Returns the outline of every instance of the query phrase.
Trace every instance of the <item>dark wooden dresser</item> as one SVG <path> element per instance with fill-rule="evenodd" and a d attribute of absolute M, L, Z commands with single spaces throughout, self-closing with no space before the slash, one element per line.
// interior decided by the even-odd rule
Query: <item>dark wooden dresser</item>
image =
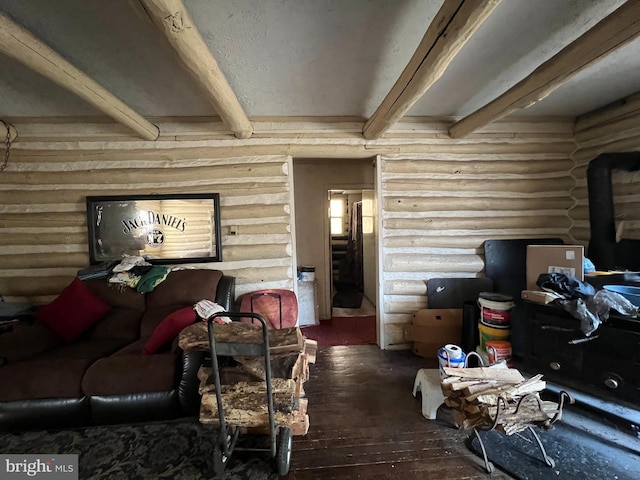
<path fill-rule="evenodd" d="M 525 314 L 525 351 L 523 357 L 525 371 L 533 373 L 543 373 L 545 377 L 560 384 L 564 382 L 594 395 L 612 396 L 618 399 L 640 406 L 640 320 L 629 318 L 614 314 L 589 337 L 585 337 L 580 328 L 580 321 L 574 318 L 560 306 L 538 304 L 531 302 L 524 302 Z"/>

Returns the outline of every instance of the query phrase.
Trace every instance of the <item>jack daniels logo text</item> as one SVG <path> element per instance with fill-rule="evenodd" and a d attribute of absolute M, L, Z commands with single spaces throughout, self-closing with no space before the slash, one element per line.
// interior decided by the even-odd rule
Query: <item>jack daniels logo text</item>
<path fill-rule="evenodd" d="M 183 233 L 186 229 L 187 223 L 185 218 L 181 218 L 170 215 L 161 214 L 150 210 L 138 216 L 122 220 L 122 224 L 124 225 L 123 233 L 128 234 L 133 232 L 133 230 L 154 225 L 163 225 L 174 228 Z"/>
<path fill-rule="evenodd" d="M 171 215 L 167 215 L 152 211 L 148 211 L 144 213 L 128 219 L 122 219 L 122 223 L 124 227 L 123 234 L 133 234 L 135 230 L 143 229 L 145 232 L 145 240 L 148 245 L 152 247 L 161 247 L 165 242 L 165 236 L 162 228 L 149 228 L 155 226 L 167 226 L 175 229 L 180 232 L 185 232 L 187 226 L 187 222 L 185 218 L 181 218 Z"/>

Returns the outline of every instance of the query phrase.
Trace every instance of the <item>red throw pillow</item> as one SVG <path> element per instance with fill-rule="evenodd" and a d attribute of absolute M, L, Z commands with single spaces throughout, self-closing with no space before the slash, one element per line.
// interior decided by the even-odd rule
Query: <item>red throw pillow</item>
<path fill-rule="evenodd" d="M 47 305 L 36 311 L 35 316 L 38 321 L 64 341 L 68 343 L 73 343 L 87 330 L 110 310 L 111 306 L 105 303 L 91 293 L 82 280 L 76 277 L 60 294 L 57 298 Z"/>
<path fill-rule="evenodd" d="M 173 341 L 184 328 L 194 323 L 197 317 L 193 307 L 189 306 L 178 310 L 168 315 L 155 329 L 152 335 L 146 343 L 142 351 L 143 354 L 152 354 L 158 351 L 165 345 Z"/>

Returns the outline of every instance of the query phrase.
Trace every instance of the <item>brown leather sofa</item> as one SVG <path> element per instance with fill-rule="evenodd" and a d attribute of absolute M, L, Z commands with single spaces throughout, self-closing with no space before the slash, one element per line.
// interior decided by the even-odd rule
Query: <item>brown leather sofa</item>
<path fill-rule="evenodd" d="M 199 403 L 197 372 L 204 358 L 202 353 L 186 353 L 177 347 L 176 337 L 153 354 L 144 354 L 143 349 L 156 329 L 171 313 L 190 306 L 203 299 L 213 300 L 228 310 L 232 309 L 235 295 L 235 279 L 216 270 L 188 270 L 174 270 L 149 293 L 141 294 L 130 288 L 115 288 L 105 279 L 84 280 L 84 284 L 93 295 L 112 308 L 73 343 L 63 341 L 39 322 L 20 322 L 11 332 L 0 335 L 0 357 L 4 357 L 5 363 L 0 369 L 0 430 L 41 429 L 96 424 L 127 423 L 197 415 Z"/>

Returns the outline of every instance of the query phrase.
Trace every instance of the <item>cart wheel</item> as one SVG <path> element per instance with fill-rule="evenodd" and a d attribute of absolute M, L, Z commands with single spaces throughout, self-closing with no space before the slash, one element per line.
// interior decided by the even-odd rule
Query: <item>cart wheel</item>
<path fill-rule="evenodd" d="M 495 468 L 492 462 L 488 462 L 486 465 L 485 470 L 486 470 L 488 474 L 492 474 L 495 470 Z"/>
<path fill-rule="evenodd" d="M 277 450 L 276 455 L 277 471 L 280 476 L 285 476 L 289 471 L 292 446 L 292 436 L 290 428 L 280 428 L 278 436 Z"/>
<path fill-rule="evenodd" d="M 224 471 L 228 461 L 228 457 L 225 455 L 221 446 L 216 446 L 213 453 L 214 469 L 214 474 L 220 474 Z"/>
<path fill-rule="evenodd" d="M 222 473 L 225 469 L 228 462 L 229 458 L 224 452 L 224 445 L 216 445 L 214 448 L 213 457 L 214 469 L 214 473 L 218 474 Z M 227 448 L 229 448 L 231 443 L 231 436 L 228 431 L 225 440 Z"/>

